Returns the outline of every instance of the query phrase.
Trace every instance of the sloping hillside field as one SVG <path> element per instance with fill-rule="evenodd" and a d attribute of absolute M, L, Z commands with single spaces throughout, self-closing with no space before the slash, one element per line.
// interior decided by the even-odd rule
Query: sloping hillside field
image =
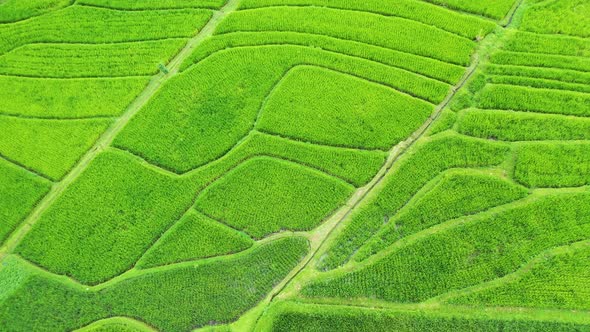
<path fill-rule="evenodd" d="M 0 331 L 144 332 L 149 331 L 437 331 L 590 331 L 590 0 L 0 0 Z"/>

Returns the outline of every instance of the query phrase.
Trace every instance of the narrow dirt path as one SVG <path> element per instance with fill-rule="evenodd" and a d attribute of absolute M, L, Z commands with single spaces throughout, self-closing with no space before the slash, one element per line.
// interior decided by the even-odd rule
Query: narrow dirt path
<path fill-rule="evenodd" d="M 42 215 L 61 195 L 86 169 L 99 154 L 109 147 L 115 138 L 129 122 L 155 94 L 161 86 L 177 74 L 181 64 L 203 40 L 211 36 L 220 22 L 238 7 L 239 0 L 229 0 L 220 10 L 215 12 L 207 23 L 168 64 L 169 74 L 160 73 L 154 76 L 146 87 L 127 108 L 121 116 L 109 127 L 66 176 L 59 182 L 54 184 L 49 192 L 32 211 L 19 227 L 13 232 L 0 249 L 0 260 L 13 251 Z"/>

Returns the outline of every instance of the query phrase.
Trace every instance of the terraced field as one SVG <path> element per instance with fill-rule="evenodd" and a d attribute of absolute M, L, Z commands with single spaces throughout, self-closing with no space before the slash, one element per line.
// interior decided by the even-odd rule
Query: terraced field
<path fill-rule="evenodd" d="M 590 331 L 590 5 L 587 0 L 326 0 L 0 0 L 0 331 Z"/>

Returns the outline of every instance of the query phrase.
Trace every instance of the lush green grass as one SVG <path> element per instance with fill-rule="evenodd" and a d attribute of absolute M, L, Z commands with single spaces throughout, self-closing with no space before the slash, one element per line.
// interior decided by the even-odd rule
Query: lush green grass
<path fill-rule="evenodd" d="M 0 158 L 0 190 L 0 221 L 0 245 L 7 237 L 19 224 L 23 220 L 38 201 L 48 192 L 50 185 L 46 180 L 12 164 L 2 158 Z M 2 287 L 0 287 L 0 295 L 2 291 Z"/>
<path fill-rule="evenodd" d="M 541 89 L 518 86 L 487 84 L 476 97 L 478 107 L 486 109 L 496 109 L 526 111 L 535 112 L 582 116 L 590 116 L 590 94 L 568 91 L 561 91 L 550 89 Z"/>
<path fill-rule="evenodd" d="M 542 3 L 532 6 L 526 11 L 520 25 L 521 29 L 537 33 L 558 34 L 570 35 L 584 37 L 590 37 L 590 23 L 588 19 L 590 16 L 590 4 L 585 0 L 559 0 Z"/>
<path fill-rule="evenodd" d="M 590 59 L 584 57 L 555 55 L 545 54 L 527 53 L 508 51 L 497 51 L 490 57 L 490 61 L 494 63 L 521 66 L 543 67 L 552 68 L 557 68 L 575 70 L 586 72 L 590 71 Z"/>
<path fill-rule="evenodd" d="M 425 57 L 358 42 L 316 34 L 292 32 L 282 32 L 266 31 L 264 32 L 234 32 L 217 35 L 203 42 L 182 65 L 183 70 L 212 54 L 227 48 L 244 46 L 267 45 L 298 45 L 323 49 L 324 50 L 374 61 L 413 72 L 451 84 L 455 84 L 462 76 L 465 71 L 464 67 Z"/>
<path fill-rule="evenodd" d="M 141 268 L 145 268 L 210 257 L 229 254 L 244 250 L 252 246 L 253 242 L 249 237 L 217 222 L 197 212 L 191 211 L 186 214 L 151 248 L 146 253 L 138 263 L 137 266 Z"/>
<path fill-rule="evenodd" d="M 337 237 L 331 248 L 320 263 L 320 269 L 332 269 L 348 261 L 351 255 L 428 182 L 444 170 L 460 167 L 481 167 L 501 164 L 507 156 L 509 148 L 503 144 L 446 134 L 442 134 L 429 139 L 407 154 L 389 174 L 380 189 L 360 206 L 351 216 L 346 227 Z"/>
<path fill-rule="evenodd" d="M 416 195 L 407 207 L 392 218 L 380 230 L 367 244 L 360 249 L 357 259 L 361 260 L 380 251 L 400 239 L 448 220 L 481 212 L 490 208 L 517 200 L 526 196 L 528 192 L 525 188 L 520 187 L 505 179 L 483 172 L 464 170 L 452 170 L 443 174 L 436 184 L 422 196 Z"/>
<path fill-rule="evenodd" d="M 115 140 L 115 146 L 127 149 L 160 166 L 182 173 L 217 159 L 232 149 L 253 127 L 265 99 L 288 70 L 300 64 L 319 66 L 353 75 L 404 91 L 410 91 L 415 95 L 437 102 L 444 98 L 450 87 L 446 84 L 402 70 L 366 60 L 325 52 L 319 49 L 297 46 L 275 46 L 235 48 L 219 52 L 172 79 L 153 97 L 145 108 L 132 120 Z M 231 70 L 220 70 L 220 68 L 231 68 Z"/>
<path fill-rule="evenodd" d="M 21 285 L 19 290 L 7 298 L 0 307 L 0 320 L 10 327 L 9 331 L 63 331 L 78 328 L 100 319 L 115 316 L 135 317 L 162 331 L 188 331 L 200 326 L 216 323 L 225 323 L 236 319 L 259 301 L 294 268 L 300 259 L 308 252 L 308 241 L 300 237 L 289 237 L 259 245 L 251 250 L 235 256 L 203 263 L 191 263 L 163 269 L 157 269 L 116 283 L 99 291 L 67 285 L 55 279 L 40 275 L 31 276 Z"/>
<path fill-rule="evenodd" d="M 27 119 L 4 116 L 0 116 L 0 130 L 3 134 L 0 138 L 0 154 L 42 174 L 54 180 L 58 180 L 65 175 L 106 129 L 113 122 L 108 119 L 82 120 L 49 120 Z"/>
<path fill-rule="evenodd" d="M 538 114 L 526 112 L 520 112 L 489 110 L 468 109 L 460 113 L 457 123 L 457 131 L 470 136 L 508 141 L 560 140 L 586 140 L 590 139 L 590 119 L 568 116 L 545 114 Z"/>
<path fill-rule="evenodd" d="M 555 308 L 585 310 L 590 309 L 590 296 L 587 286 L 587 281 L 590 276 L 590 247 L 587 246 L 544 258 L 518 279 L 448 301 L 460 304 L 498 306 Z"/>
<path fill-rule="evenodd" d="M 207 214 L 249 234 L 256 238 L 260 238 L 272 233 L 284 230 L 311 230 L 333 211 L 343 204 L 353 191 L 354 187 L 341 180 L 329 176 L 313 169 L 290 162 L 268 157 L 260 157 L 248 160 L 224 176 L 201 193 L 196 202 L 197 208 Z"/>
<path fill-rule="evenodd" d="M 528 143 L 519 145 L 516 151 L 516 159 L 514 173 L 514 178 L 518 181 L 528 186 L 535 187 L 575 187 L 590 184 L 590 143 L 586 142 L 553 142 L 549 143 Z"/>
<path fill-rule="evenodd" d="M 276 86 L 262 109 L 257 128 L 263 131 L 307 141 L 331 145 L 348 147 L 387 150 L 407 137 L 423 123 L 433 110 L 432 105 L 374 83 L 354 77 L 322 68 L 303 66 L 299 66 L 289 71 Z"/>
<path fill-rule="evenodd" d="M 315 145 L 315 144 L 291 140 L 254 131 L 246 138 L 240 146 L 230 152 L 227 156 L 196 171 L 194 176 L 198 178 L 208 175 L 215 178 L 227 172 L 245 160 L 257 156 L 268 156 L 295 162 L 313 168 L 342 179 L 358 187 L 367 183 L 377 172 L 384 162 L 386 153 L 381 151 L 373 151 Z"/>
<path fill-rule="evenodd" d="M 578 71 L 548 68 L 518 66 L 502 65 L 497 65 L 491 64 L 486 66 L 486 70 L 488 74 L 517 76 L 544 79 L 555 80 L 572 83 L 576 83 L 590 85 L 590 73 L 586 73 Z"/>
<path fill-rule="evenodd" d="M 184 0 L 180 1 L 172 0 L 144 0 L 140 1 L 128 0 L 78 0 L 77 3 L 82 4 L 107 7 L 109 8 L 124 9 L 170 9 L 174 8 L 178 9 L 183 8 L 213 8 L 211 9 L 220 8 L 227 0 Z"/>
<path fill-rule="evenodd" d="M 22 256 L 45 267 L 55 273 L 68 275 L 86 284 L 95 284 L 109 279 L 129 269 L 142 254 L 174 221 L 178 219 L 191 204 L 195 194 L 194 186 L 181 180 L 167 176 L 146 168 L 129 158 L 122 152 L 106 152 L 97 157 L 85 171 L 60 197 L 46 212 L 22 241 L 16 250 Z"/>
<path fill-rule="evenodd" d="M 56 118 L 70 118 L 100 116 L 115 116 L 121 114 L 147 84 L 148 78 L 89 79 L 38 79 L 0 76 L 0 113 L 27 117 Z"/>
<path fill-rule="evenodd" d="M 407 245 L 398 247 L 355 271 L 315 282 L 303 289 L 303 293 L 308 296 L 352 298 L 374 298 L 397 302 L 418 302 L 453 290 L 460 289 L 498 278 L 513 272 L 528 261 L 545 250 L 558 246 L 585 239 L 590 229 L 590 191 L 549 195 L 517 204 L 503 211 L 481 216 L 455 227 L 431 234 Z"/>
<path fill-rule="evenodd" d="M 515 31 L 505 42 L 503 48 L 507 50 L 514 51 L 539 53 L 586 57 L 590 55 L 590 41 L 582 38 L 569 37 L 560 35 L 543 35 L 519 31 Z"/>
<path fill-rule="evenodd" d="M 590 329 L 588 325 L 583 323 L 553 322 L 546 318 L 542 319 L 525 317 L 514 318 L 509 315 L 494 317 L 490 315 L 454 313 L 450 310 L 438 312 L 431 312 L 416 310 L 388 310 L 332 305 L 302 304 L 294 302 L 283 302 L 272 306 L 269 312 L 264 318 L 262 331 L 278 331 L 282 332 L 299 331 L 304 327 L 305 331 L 315 332 L 332 331 L 349 331 L 353 332 L 374 331 L 384 331 L 411 332 L 415 331 L 488 332 L 500 331 L 525 332 L 552 331 L 556 332 L 577 331 L 586 331 Z"/>
<path fill-rule="evenodd" d="M 506 16 L 513 5 L 515 1 L 513 0 L 504 0 L 482 1 L 456 0 L 424 0 L 426 1 L 446 7 L 457 10 L 469 12 L 489 17 L 498 20 L 500 20 Z"/>
<path fill-rule="evenodd" d="M 148 76 L 158 73 L 158 63 L 166 64 L 186 43 L 186 39 L 169 39 L 165 40 L 125 43 L 88 45 L 90 44 L 36 44 L 26 45 L 0 57 L 0 73 L 10 75 L 40 77 L 106 77 L 129 76 Z"/>
<path fill-rule="evenodd" d="M 56 10 L 64 7 L 70 4 L 70 0 L 29 0 L 25 1 L 19 0 L 6 0 L 0 3 L 0 23 L 13 22 L 44 14 L 52 10 Z"/>
<path fill-rule="evenodd" d="M 586 84 L 572 83 L 564 82 L 552 79 L 535 78 L 519 76 L 499 75 L 497 76 L 488 76 L 487 81 L 493 84 L 516 85 L 535 88 L 539 88 L 574 91 L 586 93 L 590 93 L 590 85 Z"/>
<path fill-rule="evenodd" d="M 16 47 L 32 43 L 103 43 L 150 40 L 177 37 L 191 37 L 211 18 L 210 10 L 196 9 L 129 11 L 123 11 L 81 6 L 73 6 L 62 10 L 56 11 L 21 22 L 0 27 L 0 55 Z"/>
<path fill-rule="evenodd" d="M 326 7 L 371 12 L 389 16 L 396 16 L 422 22 L 426 24 L 433 25 L 450 32 L 458 34 L 467 38 L 474 39 L 479 36 L 481 37 L 490 32 L 495 28 L 495 24 L 491 22 L 471 16 L 462 14 L 423 2 L 408 0 L 401 0 L 386 3 L 374 0 L 365 1 L 361 0 L 339 0 L 327 2 L 319 0 L 245 0 L 240 3 L 240 9 L 247 9 L 271 6 L 324 6 Z"/>
<path fill-rule="evenodd" d="M 368 13 L 313 7 L 272 7 L 238 11 L 232 14 L 220 24 L 216 33 L 223 33 L 241 31 L 288 31 L 310 33 L 314 33 L 357 41 L 434 58 L 440 60 L 461 65 L 468 65 L 475 43 L 469 40 L 434 27 L 400 18 L 394 17 L 389 17 Z M 395 38 L 390 34 L 395 31 Z M 360 20 L 363 24 L 359 25 Z"/>

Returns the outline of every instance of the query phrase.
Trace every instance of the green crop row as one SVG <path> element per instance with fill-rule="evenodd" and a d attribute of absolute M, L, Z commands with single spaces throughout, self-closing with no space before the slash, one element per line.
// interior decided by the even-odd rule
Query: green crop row
<path fill-rule="evenodd" d="M 121 114 L 147 84 L 149 79 L 141 77 L 133 78 L 101 79 L 43 79 L 0 76 L 0 113 L 26 117 L 53 118 L 70 118 L 100 116 L 115 116 Z"/>
<path fill-rule="evenodd" d="M 586 72 L 590 71 L 590 59 L 585 57 L 569 56 L 542 54 L 517 52 L 509 51 L 497 51 L 489 58 L 492 63 L 508 65 L 556 68 L 574 70 L 582 72 Z"/>
<path fill-rule="evenodd" d="M 100 319 L 115 316 L 134 317 L 162 331 L 189 331 L 200 326 L 233 321 L 259 301 L 296 266 L 300 259 L 308 252 L 308 241 L 300 236 L 279 239 L 256 247 L 248 251 L 230 257 L 202 263 L 187 263 L 170 268 L 154 269 L 98 290 L 77 287 L 43 274 L 38 274 L 36 269 L 21 278 L 16 290 L 3 299 L 0 308 L 0 318 L 6 331 L 66 331 L 81 327 Z M 0 283 L 4 282 L 14 269 L 9 270 L 5 267 L 0 267 Z"/>
<path fill-rule="evenodd" d="M 243 143 L 234 149 L 221 159 L 196 171 L 194 175 L 198 178 L 210 176 L 214 178 L 232 169 L 245 160 L 255 156 L 268 156 L 298 163 L 334 176 L 359 187 L 370 181 L 385 161 L 386 153 L 381 151 L 358 150 L 336 147 L 324 146 L 292 140 L 255 131 L 244 139 Z"/>
<path fill-rule="evenodd" d="M 331 269 L 343 264 L 348 261 L 353 253 L 368 239 L 427 183 L 441 172 L 451 168 L 464 167 L 480 167 L 498 165 L 506 159 L 509 149 L 507 145 L 500 143 L 480 140 L 443 133 L 428 139 L 424 143 L 408 153 L 395 169 L 386 177 L 382 186 L 377 193 L 364 203 L 350 218 L 346 227 L 338 236 L 320 264 L 320 269 Z"/>
<path fill-rule="evenodd" d="M 462 304 L 484 304 L 490 306 L 532 307 L 590 310 L 590 295 L 587 285 L 587 281 L 590 277 L 590 247 L 586 245 L 579 249 L 566 251 L 557 255 L 548 257 L 536 264 L 528 271 L 518 279 L 454 299 L 448 302 Z"/>
<path fill-rule="evenodd" d="M 568 91 L 562 91 L 550 89 L 542 89 L 516 86 L 488 84 L 476 96 L 477 106 L 486 109 L 495 109 L 525 111 L 569 115 L 586 116 L 590 116 L 590 94 Z"/>
<path fill-rule="evenodd" d="M 394 16 L 401 17 L 421 22 L 429 25 L 433 25 L 442 29 L 462 36 L 471 39 L 478 37 L 482 37 L 492 31 L 496 25 L 490 21 L 459 13 L 423 2 L 408 0 L 400 0 L 393 2 L 384 3 L 380 1 L 352 0 L 340 0 L 327 2 L 319 0 L 245 0 L 240 3 L 239 9 L 248 9 L 275 6 L 318 6 L 369 12 L 381 14 L 387 16 Z"/>
<path fill-rule="evenodd" d="M 426 99 L 439 101 L 443 100 L 449 89 L 449 85 L 408 72 L 366 60 L 327 52 L 317 49 L 298 46 L 280 46 L 276 45 L 235 48 L 216 53 L 171 80 L 156 94 L 139 114 L 131 120 L 115 141 L 115 145 L 131 151 L 157 165 L 182 173 L 217 159 L 229 151 L 252 130 L 265 100 L 286 72 L 298 65 L 313 65 L 349 74 L 404 91 L 409 91 Z M 231 70 L 220 70 L 220 68 L 231 68 Z"/>
<path fill-rule="evenodd" d="M 0 245 L 19 224 L 26 216 L 39 200 L 49 191 L 50 185 L 46 180 L 12 164 L 0 156 L 0 186 L 0 216 Z"/>
<path fill-rule="evenodd" d="M 68 275 L 85 284 L 96 284 L 107 280 L 131 268 L 135 262 L 163 232 L 186 211 L 191 204 L 195 194 L 195 185 L 164 175 L 146 168 L 131 160 L 120 152 L 105 152 L 96 158 L 80 176 L 41 217 L 16 249 L 19 254 L 55 273 Z"/>
<path fill-rule="evenodd" d="M 497 139 L 505 141 L 562 140 L 590 140 L 590 119 L 560 115 L 542 114 L 523 112 L 469 109 L 461 112 L 458 119 L 456 129 L 460 133 L 476 137 L 491 139 Z"/>
<path fill-rule="evenodd" d="M 513 33 L 505 42 L 503 48 L 510 51 L 539 53 L 586 57 L 590 55 L 590 41 L 582 38 L 569 37 L 561 35 L 543 35 L 519 31 Z"/>
<path fill-rule="evenodd" d="M 454 85 L 462 76 L 465 71 L 464 67 L 429 58 L 376 46 L 353 41 L 315 34 L 291 32 L 267 32 L 236 32 L 217 35 L 204 41 L 185 61 L 182 66 L 182 71 L 192 65 L 201 61 L 210 55 L 227 48 L 246 46 L 279 45 L 298 45 L 322 49 L 328 51 L 365 59 L 414 72 L 421 75 Z"/>
<path fill-rule="evenodd" d="M 314 297 L 373 298 L 397 302 L 419 302 L 455 290 L 475 285 L 508 275 L 545 250 L 585 239 L 590 229 L 590 191 L 584 190 L 579 192 L 551 194 L 520 202 L 502 211 L 491 214 L 484 214 L 471 219 L 466 219 L 459 225 L 419 238 L 407 245 L 398 247 L 393 250 L 360 267 L 355 271 L 338 275 L 311 283 L 302 290 L 304 295 Z"/>
<path fill-rule="evenodd" d="M 561 0 L 557 1 L 552 1 L 545 3 L 540 3 L 529 7 L 525 13 L 520 24 L 520 29 L 537 33 L 556 34 L 570 35 L 582 37 L 590 37 L 590 25 L 587 20 L 590 15 L 590 4 L 585 0 Z"/>
<path fill-rule="evenodd" d="M 69 0 L 29 0 L 25 1 L 19 0 L 7 0 L 0 3 L 0 23 L 14 22 L 17 21 L 44 14 L 50 11 L 59 9 L 68 6 L 71 1 Z"/>
<path fill-rule="evenodd" d="M 330 177 L 323 173 L 294 163 L 267 157 L 260 157 L 247 160 L 207 188 L 197 198 L 196 207 L 219 220 L 245 232 L 256 238 L 261 238 L 269 234 L 284 230 L 310 230 L 314 228 L 333 211 L 343 204 L 353 191 L 354 187 L 338 179 Z"/>
<path fill-rule="evenodd" d="M 169 38 L 186 38 L 191 37 L 211 18 L 211 11 L 200 9 L 129 11 L 123 11 L 81 6 L 72 6 L 62 10 L 52 12 L 20 22 L 0 26 L 0 55 L 19 46 L 34 43 L 99 43 L 140 41 Z"/>
<path fill-rule="evenodd" d="M 556 332 L 589 331 L 590 327 L 587 322 L 555 322 L 548 319 L 542 319 L 527 317 L 513 317 L 509 315 L 476 314 L 451 312 L 451 310 L 436 312 L 432 312 L 417 310 L 389 310 L 354 307 L 350 306 L 307 304 L 292 302 L 281 302 L 272 306 L 261 322 L 261 331 L 275 331 L 284 332 L 305 330 L 310 332 L 339 331 L 362 332 L 366 331 L 401 332 L 421 331 L 456 332 L 501 332 L 528 332 L 549 331 Z"/>
<path fill-rule="evenodd" d="M 548 68 L 530 67 L 522 66 L 500 65 L 490 64 L 486 66 L 486 73 L 494 75 L 500 75 L 517 76 L 553 80 L 572 83 L 576 83 L 590 85 L 590 73 L 586 73 L 578 71 Z"/>
<path fill-rule="evenodd" d="M 433 111 L 433 106 L 427 103 L 374 83 L 327 69 L 307 66 L 298 66 L 289 71 L 275 87 L 262 108 L 257 125 L 259 130 L 294 138 L 331 145 L 358 148 L 387 150 L 403 140 L 419 127 Z"/>
<path fill-rule="evenodd" d="M 214 9 L 222 7 L 225 4 L 226 0 L 184 0 L 180 1 L 174 0 L 144 0 L 140 1 L 130 0 L 79 0 L 75 3 L 82 5 L 88 5 L 112 8 L 117 9 L 129 9 L 133 10 L 144 9 L 171 9 L 194 8 L 209 8 Z"/>
<path fill-rule="evenodd" d="M 506 16 L 514 4 L 515 0 L 503 0 L 481 1 L 450 0 L 425 0 L 425 1 L 453 9 L 482 15 L 493 19 L 500 20 Z"/>
<path fill-rule="evenodd" d="M 430 57 L 447 62 L 467 66 L 471 60 L 471 55 L 474 50 L 475 42 L 434 27 L 405 19 L 361 12 L 325 8 L 309 7 L 271 7 L 238 11 L 231 14 L 218 26 L 216 33 L 223 33 L 243 31 L 287 31 L 319 34 L 356 41 Z M 359 25 L 360 20 L 363 24 Z"/>
<path fill-rule="evenodd" d="M 361 260 L 382 250 L 402 238 L 446 221 L 456 218 L 477 213 L 499 205 L 505 204 L 527 196 L 527 190 L 501 178 L 482 172 L 467 170 L 457 170 L 444 173 L 441 179 L 437 181 L 436 185 L 421 197 L 415 196 L 406 209 L 397 214 L 368 242 L 360 249 L 357 258 Z"/>
<path fill-rule="evenodd" d="M 0 116 L 0 130 L 3 134 L 0 138 L 0 154 L 42 174 L 54 180 L 58 180 L 65 175 L 80 158 L 94 143 L 112 122 L 110 119 L 71 120 L 45 120 Z"/>
<path fill-rule="evenodd" d="M 0 56 L 0 74 L 40 77 L 101 77 L 124 76 L 147 76 L 156 74 L 160 63 L 166 64 L 186 44 L 186 39 L 169 39 L 165 40 L 125 43 L 91 45 L 87 44 L 34 44 L 26 45 L 6 54 Z"/>
<path fill-rule="evenodd" d="M 518 146 L 516 150 L 516 160 L 514 172 L 514 178 L 521 183 L 531 187 L 573 187 L 586 185 L 590 184 L 590 142 L 569 142 L 565 143 L 549 142 L 543 142 L 541 143 L 525 143 Z"/>
<path fill-rule="evenodd" d="M 136 265 L 140 268 L 147 268 L 160 265 L 163 265 L 234 253 L 247 249 L 253 245 L 253 241 L 247 236 L 201 214 L 195 212 L 191 210 L 184 216 L 151 248 L 146 253 Z"/>
<path fill-rule="evenodd" d="M 519 76 L 507 76 L 499 75 L 497 76 L 488 76 L 487 79 L 488 82 L 493 84 L 516 85 L 525 86 L 535 88 L 540 88 L 562 90 L 566 90 L 586 93 L 590 93 L 590 84 L 569 83 L 556 80 L 534 78 Z"/>

